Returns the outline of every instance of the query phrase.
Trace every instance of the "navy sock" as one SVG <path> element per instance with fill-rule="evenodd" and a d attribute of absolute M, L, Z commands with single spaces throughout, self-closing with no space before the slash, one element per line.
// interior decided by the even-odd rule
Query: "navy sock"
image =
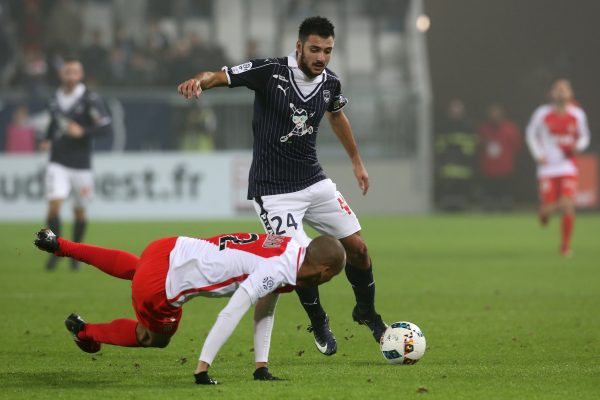
<path fill-rule="evenodd" d="M 369 314 L 375 312 L 374 300 L 375 298 L 375 283 L 372 271 L 372 267 L 367 270 L 357 268 L 348 263 L 345 265 L 345 272 L 348 280 L 351 284 L 354 292 L 357 305 L 361 314 Z"/>
<path fill-rule="evenodd" d="M 60 223 L 60 219 L 57 215 L 56 217 L 48 217 L 46 221 L 48 228 L 52 231 L 58 236 L 60 236 L 60 229 L 61 225 Z M 55 269 L 59 258 L 52 254 L 48 258 L 46 265 L 46 270 L 51 270 Z"/>
<path fill-rule="evenodd" d="M 48 217 L 46 223 L 47 223 L 47 227 L 51 230 L 58 236 L 60 236 L 60 226 L 61 228 L 60 219 L 57 215 L 56 217 Z"/>
<path fill-rule="evenodd" d="M 321 305 L 320 300 L 318 289 L 317 287 L 312 288 L 304 287 L 305 288 L 296 287 L 295 290 L 303 306 L 311 321 L 320 319 L 325 317 L 325 312 Z"/>
<path fill-rule="evenodd" d="M 87 223 L 86 219 L 81 221 L 77 220 L 74 222 L 73 229 L 73 242 L 80 243 L 82 242 L 84 235 Z"/>

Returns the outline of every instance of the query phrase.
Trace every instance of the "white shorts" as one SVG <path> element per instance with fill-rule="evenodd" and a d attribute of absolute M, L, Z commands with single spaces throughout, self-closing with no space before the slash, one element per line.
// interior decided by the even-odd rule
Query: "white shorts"
<path fill-rule="evenodd" d="M 253 203 L 256 211 L 260 218 L 266 232 L 282 235 L 291 236 L 303 246 L 307 246 L 311 240 L 303 229 L 304 221 L 320 233 L 331 235 L 339 239 L 347 237 L 361 230 L 361 227 L 355 214 L 348 205 L 334 183 L 329 178 L 316 183 L 311 186 L 300 191 L 274 195 L 262 196 L 254 199 Z"/>
<path fill-rule="evenodd" d="M 74 200 L 76 207 L 83 207 L 91 200 L 93 193 L 93 187 L 94 183 L 92 171 L 88 169 L 72 169 L 56 163 L 49 163 L 46 171 L 45 182 L 46 198 L 48 201 L 53 200 L 63 200 L 68 198 L 72 191 Z"/>

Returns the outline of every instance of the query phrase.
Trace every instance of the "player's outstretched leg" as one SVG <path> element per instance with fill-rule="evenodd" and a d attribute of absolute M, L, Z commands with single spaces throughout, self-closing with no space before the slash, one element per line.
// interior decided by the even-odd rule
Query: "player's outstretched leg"
<path fill-rule="evenodd" d="M 375 295 L 375 283 L 373 275 L 372 263 L 367 251 L 367 247 L 359 233 L 356 233 L 348 237 L 341 239 L 347 254 L 347 262 L 345 268 L 345 272 L 348 280 L 351 284 L 355 295 L 356 305 L 353 310 L 352 315 L 353 320 L 361 324 L 369 327 L 375 340 L 379 342 L 383 334 L 387 328 L 380 315 L 376 312 L 374 303 Z"/>
<path fill-rule="evenodd" d="M 329 326 L 329 319 L 320 302 L 319 292 L 317 288 L 301 288 L 297 287 L 296 292 L 305 310 L 309 317 L 311 324 L 308 328 L 308 331 L 313 333 L 315 340 L 315 345 L 320 352 L 325 355 L 332 355 L 336 353 L 337 349 L 337 341 Z"/>
<path fill-rule="evenodd" d="M 121 250 L 104 248 L 85 244 L 72 242 L 59 237 L 48 229 L 42 229 L 36 233 L 36 239 L 33 243 L 40 249 L 58 256 L 70 257 L 94 266 L 108 274 L 123 279 L 132 280 L 136 270 L 139 261 L 138 257 L 132 254 Z"/>

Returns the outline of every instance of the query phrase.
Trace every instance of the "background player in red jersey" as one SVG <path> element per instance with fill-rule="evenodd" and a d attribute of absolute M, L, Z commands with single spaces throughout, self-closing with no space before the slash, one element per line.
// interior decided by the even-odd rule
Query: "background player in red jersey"
<path fill-rule="evenodd" d="M 550 93 L 551 103 L 538 107 L 532 116 L 526 131 L 526 139 L 531 153 L 537 164 L 537 173 L 541 205 L 539 211 L 539 218 L 543 226 L 547 225 L 550 215 L 559 207 L 562 213 L 560 254 L 567 256 L 571 255 L 570 242 L 575 220 L 575 197 L 577 186 L 577 168 L 575 162 L 575 156 L 589 145 L 590 135 L 586 114 L 582 109 L 574 104 L 572 87 L 569 81 L 565 79 L 560 79 L 554 82 Z"/>
<path fill-rule="evenodd" d="M 232 296 L 227 305 L 220 313 L 205 341 L 195 373 L 196 384 L 217 384 L 208 374 L 208 370 L 218 352 L 249 308 L 255 303 L 254 323 L 255 369 L 254 380 L 278 380 L 267 370 L 268 355 L 278 293 L 292 290 L 295 286 L 312 287 L 328 282 L 345 267 L 345 251 L 340 242 L 332 236 L 320 236 L 304 247 L 290 237 L 268 234 L 236 233 L 201 239 L 182 237 L 171 237 L 158 240 L 147 246 L 140 257 L 120 250 L 99 247 L 73 242 L 60 238 L 47 229 L 41 229 L 34 243 L 37 247 L 58 256 L 69 257 L 89 264 L 112 276 L 132 281 L 132 300 L 137 319 L 118 319 L 109 323 L 89 324 L 75 314 L 69 315 L 65 322 L 77 345 L 85 352 L 94 353 L 100 350 L 101 343 L 127 347 L 166 347 L 177 330 L 185 302 L 196 296 L 215 297 Z"/>

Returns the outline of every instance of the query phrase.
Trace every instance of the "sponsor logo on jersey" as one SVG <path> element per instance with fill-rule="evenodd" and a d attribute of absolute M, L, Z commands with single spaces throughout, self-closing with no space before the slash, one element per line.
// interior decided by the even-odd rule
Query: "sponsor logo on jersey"
<path fill-rule="evenodd" d="M 288 83 L 288 81 L 284 76 L 277 74 L 271 75 L 274 76 L 272 77 L 278 79 L 284 82 Z"/>
<path fill-rule="evenodd" d="M 252 62 L 248 62 L 232 67 L 231 70 L 233 74 L 239 74 L 247 71 L 251 69 L 252 65 Z"/>
<path fill-rule="evenodd" d="M 325 102 L 325 103 L 329 103 L 331 97 L 330 92 L 329 90 L 324 90 L 323 93 L 323 98 Z"/>
<path fill-rule="evenodd" d="M 285 88 L 284 88 L 280 85 L 278 83 L 277 88 L 279 89 L 285 94 L 283 95 L 287 95 L 286 91 L 289 89 L 289 86 Z"/>

